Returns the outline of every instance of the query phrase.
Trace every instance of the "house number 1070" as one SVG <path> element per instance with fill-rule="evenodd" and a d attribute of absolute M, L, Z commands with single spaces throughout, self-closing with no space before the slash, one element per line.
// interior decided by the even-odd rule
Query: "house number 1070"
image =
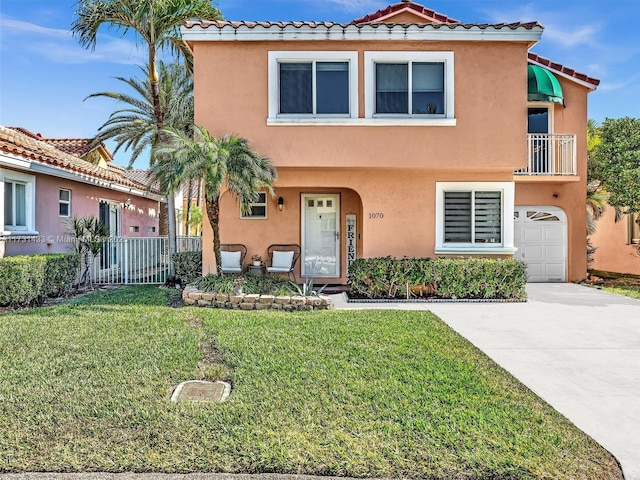
<path fill-rule="evenodd" d="M 371 212 L 373 213 L 369 213 L 369 218 L 372 219 L 380 219 L 384 218 L 384 213 L 378 212 Z"/>

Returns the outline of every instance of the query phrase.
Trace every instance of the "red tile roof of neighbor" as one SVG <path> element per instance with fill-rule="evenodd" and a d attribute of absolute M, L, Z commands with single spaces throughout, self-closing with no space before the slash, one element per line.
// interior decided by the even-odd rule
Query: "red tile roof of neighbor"
<path fill-rule="evenodd" d="M 81 138 L 51 138 L 43 137 L 41 133 L 34 133 L 29 130 L 22 127 L 13 127 L 7 127 L 20 132 L 30 137 L 47 143 L 52 145 L 59 150 L 80 157 L 98 147 L 93 145 L 93 139 Z M 110 158 L 113 158 L 111 153 L 104 143 L 100 143 L 100 146 L 105 149 Z"/>
<path fill-rule="evenodd" d="M 20 127 L 12 128 L 0 126 L 0 151 L 19 157 L 80 174 L 97 179 L 140 190 L 145 190 L 146 186 L 121 174 L 109 168 L 102 168 L 73 155 L 60 150 L 45 141 L 41 137 Z"/>

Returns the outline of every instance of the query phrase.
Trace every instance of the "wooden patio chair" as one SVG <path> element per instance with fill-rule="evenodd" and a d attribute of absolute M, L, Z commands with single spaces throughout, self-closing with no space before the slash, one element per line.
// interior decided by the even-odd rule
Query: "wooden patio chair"
<path fill-rule="evenodd" d="M 244 259 L 247 253 L 247 249 L 245 245 L 241 244 L 220 244 L 221 256 L 221 269 L 222 273 L 241 273 L 243 270 Z"/>
<path fill-rule="evenodd" d="M 271 244 L 267 250 L 270 261 L 270 266 L 267 266 L 266 271 L 269 273 L 282 274 L 286 273 L 295 282 L 296 280 L 294 270 L 295 265 L 301 254 L 301 249 L 299 245 L 295 244 Z"/>

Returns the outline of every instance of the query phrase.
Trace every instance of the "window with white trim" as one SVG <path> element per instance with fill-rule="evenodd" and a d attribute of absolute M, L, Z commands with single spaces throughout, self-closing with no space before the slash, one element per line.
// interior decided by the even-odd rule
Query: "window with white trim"
<path fill-rule="evenodd" d="M 35 176 L 13 171 L 0 169 L 0 185 L 2 188 L 2 200 L 3 206 L 1 211 L 2 216 L 0 225 L 4 225 L 4 230 L 10 232 L 18 232 L 22 234 L 36 234 L 35 227 Z"/>
<path fill-rule="evenodd" d="M 443 119 L 454 119 L 454 52 L 365 52 L 365 118 L 413 118 L 430 120 Z"/>
<path fill-rule="evenodd" d="M 304 119 L 308 120 L 332 118 L 357 118 L 357 52 L 307 52 L 271 51 L 269 55 L 269 119 Z"/>
<path fill-rule="evenodd" d="M 240 214 L 242 219 L 267 219 L 267 196 L 266 192 L 259 192 L 257 201 L 250 204 L 249 212 L 247 214 L 243 214 L 241 209 Z"/>
<path fill-rule="evenodd" d="M 64 217 L 70 217 L 71 211 L 71 191 L 67 189 L 59 189 L 59 216 Z"/>
<path fill-rule="evenodd" d="M 487 250 L 503 250 L 499 253 L 509 253 L 513 250 L 513 219 L 514 187 L 512 182 L 436 182 L 436 253 L 445 253 L 449 250 L 457 252 L 481 253 Z"/>

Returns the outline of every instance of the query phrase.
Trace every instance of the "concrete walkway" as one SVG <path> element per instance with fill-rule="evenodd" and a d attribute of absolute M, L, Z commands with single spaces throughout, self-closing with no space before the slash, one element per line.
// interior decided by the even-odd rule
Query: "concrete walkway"
<path fill-rule="evenodd" d="M 430 310 L 489 356 L 613 454 L 621 464 L 627 480 L 640 480 L 640 301 L 573 284 L 528 284 L 529 301 L 525 303 L 348 304 L 337 296 L 332 297 L 337 308 L 392 308 Z"/>

